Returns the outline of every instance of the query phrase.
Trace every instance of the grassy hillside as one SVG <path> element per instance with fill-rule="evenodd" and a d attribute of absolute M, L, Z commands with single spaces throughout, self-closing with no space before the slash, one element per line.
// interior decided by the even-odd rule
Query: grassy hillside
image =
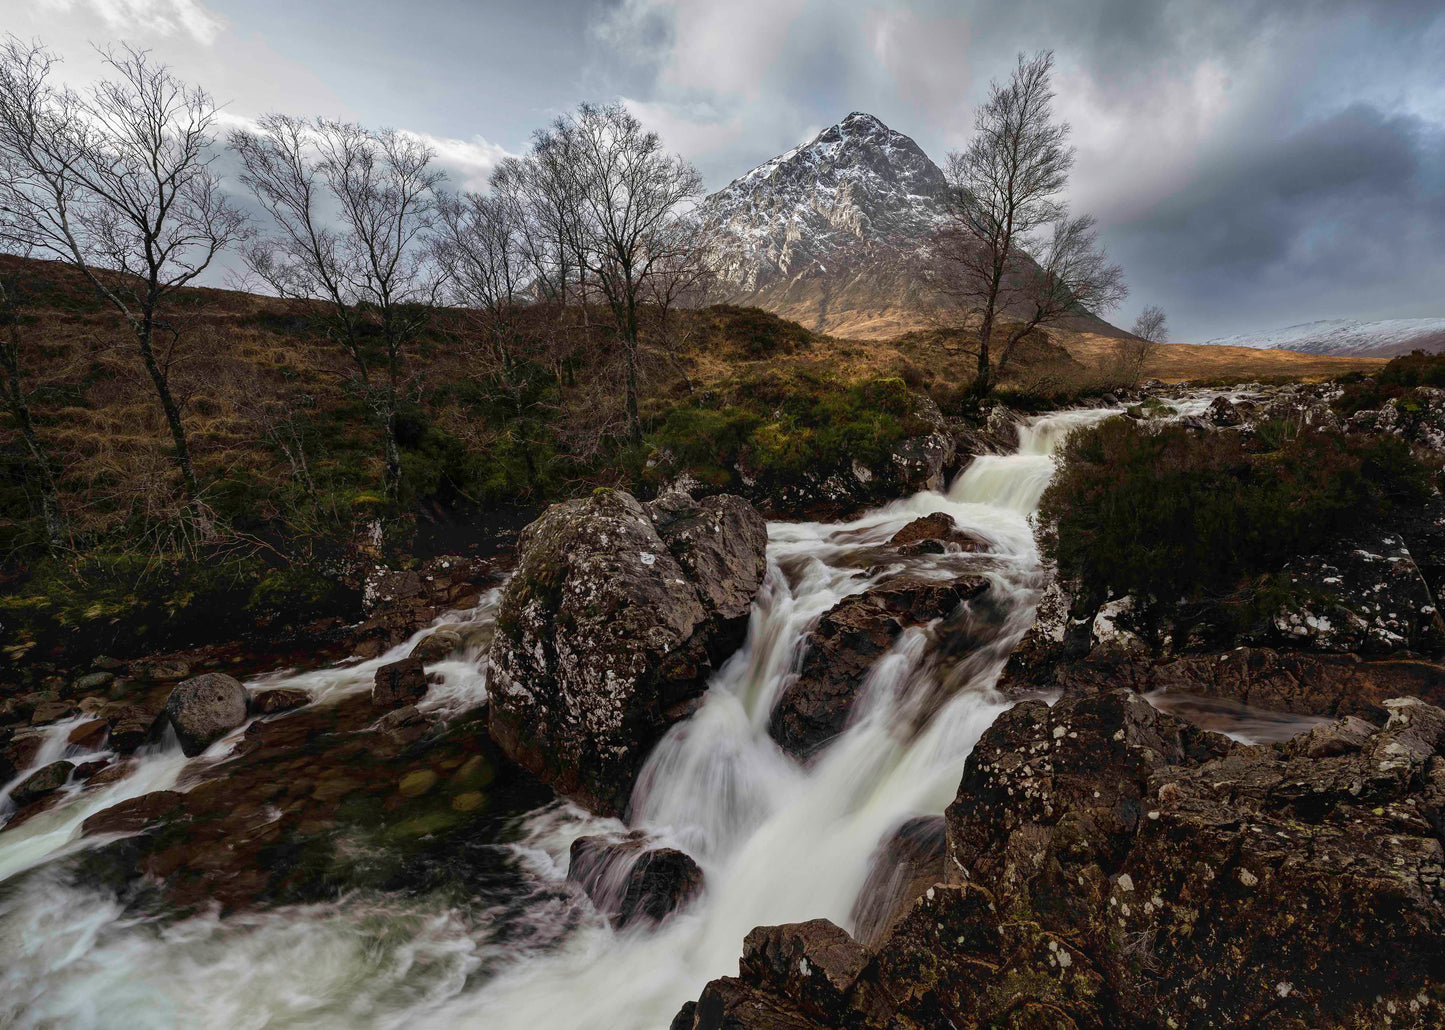
<path fill-rule="evenodd" d="M 344 355 L 301 306 L 234 290 L 193 289 L 179 295 L 168 311 L 172 388 L 181 402 L 207 518 L 199 527 L 183 502 L 164 420 L 124 324 L 73 269 L 59 264 L 0 257 L 0 273 L 20 290 L 19 339 L 36 432 L 54 467 L 67 529 L 66 547 L 48 550 L 37 513 L 37 479 L 10 417 L 0 424 L 0 623 L 12 660 L 86 641 L 97 647 L 143 647 L 161 635 L 202 633 L 220 608 L 272 628 L 356 603 L 355 569 L 370 559 L 370 526 L 384 513 L 382 439 Z M 969 379 L 969 359 L 940 334 L 916 333 L 876 343 L 818 335 L 758 309 L 718 306 L 648 319 L 641 358 L 643 445 L 627 440 L 622 402 L 624 366 L 600 310 L 528 308 L 509 362 L 500 363 L 468 311 L 439 310 L 404 368 L 399 426 L 403 473 L 400 511 L 389 512 L 380 548 L 394 565 L 412 560 L 417 530 L 437 521 L 495 523 L 499 509 L 524 519 L 537 505 L 605 484 L 647 491 L 656 485 L 657 454 L 721 488 L 734 486 L 740 463 L 764 484 L 847 459 L 883 454 L 900 438 L 924 432 L 908 394 L 929 394 L 946 412 L 955 411 Z M 1033 338 L 1003 379 L 1004 392 L 1036 408 L 1112 387 L 1110 349 L 1086 337 Z M 1323 374 L 1371 367 L 1375 362 L 1244 351 L 1207 363 L 1183 345 L 1167 347 L 1144 373 L 1162 378 Z"/>

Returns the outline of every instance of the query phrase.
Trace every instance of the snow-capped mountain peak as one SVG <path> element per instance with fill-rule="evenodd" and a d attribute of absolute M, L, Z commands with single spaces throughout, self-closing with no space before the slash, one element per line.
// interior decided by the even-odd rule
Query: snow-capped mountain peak
<path fill-rule="evenodd" d="M 857 276 L 880 271 L 889 282 L 933 231 L 945 185 L 942 173 L 914 141 L 865 112 L 854 112 L 808 141 L 752 169 L 703 201 L 703 213 L 718 236 L 713 262 L 731 299 L 773 308 L 819 329 L 836 329 L 837 307 L 828 318 L 829 301 L 851 283 L 859 301 L 880 306 L 874 290 L 858 289 Z M 809 299 L 785 305 L 773 294 L 802 291 Z"/>

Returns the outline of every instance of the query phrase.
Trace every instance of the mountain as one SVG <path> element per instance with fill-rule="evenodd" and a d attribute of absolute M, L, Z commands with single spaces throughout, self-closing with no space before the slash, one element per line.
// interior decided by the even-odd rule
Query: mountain
<path fill-rule="evenodd" d="M 1350 356 L 1389 357 L 1420 349 L 1445 352 L 1445 318 L 1420 318 L 1368 321 L 1345 319 L 1313 321 L 1266 332 L 1225 337 L 1204 341 L 1208 345 L 1240 346 L 1261 349 L 1280 349 L 1312 354 Z"/>
<path fill-rule="evenodd" d="M 720 277 L 718 301 L 757 306 L 821 332 L 861 338 L 885 338 L 926 326 L 927 298 L 916 267 L 944 211 L 945 175 L 913 140 L 869 114 L 856 111 L 807 142 L 756 167 L 704 200 L 700 212 L 717 240 L 713 260 Z M 1121 336 L 1121 331 L 1091 316 L 1080 316 L 1070 328 Z"/>

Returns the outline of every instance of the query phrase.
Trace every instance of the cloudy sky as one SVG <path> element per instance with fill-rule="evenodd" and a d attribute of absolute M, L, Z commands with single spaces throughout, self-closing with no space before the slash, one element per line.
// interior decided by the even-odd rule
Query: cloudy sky
<path fill-rule="evenodd" d="M 1070 191 L 1074 206 L 1097 214 L 1111 252 L 1125 267 L 1133 293 L 1114 320 L 1127 324 L 1145 302 L 1164 305 L 1177 339 L 1192 341 L 1323 318 L 1445 316 L 1445 7 L 1437 0 L 1094 0 L 953 0 L 611 0 L 4 0 L 0 29 L 43 40 L 66 57 L 65 76 L 79 83 L 97 73 L 92 45 L 126 40 L 145 47 L 227 103 L 227 116 L 243 120 L 271 110 L 337 116 L 414 131 L 433 138 L 456 184 L 480 186 L 498 156 L 524 150 L 529 132 L 582 99 L 622 99 L 700 168 L 712 189 L 856 110 L 868 111 L 916 139 L 936 160 L 968 139 L 974 108 L 992 78 L 1006 75 L 1018 50 L 1055 49 L 1060 113 L 1072 124 L 1079 157 Z"/>

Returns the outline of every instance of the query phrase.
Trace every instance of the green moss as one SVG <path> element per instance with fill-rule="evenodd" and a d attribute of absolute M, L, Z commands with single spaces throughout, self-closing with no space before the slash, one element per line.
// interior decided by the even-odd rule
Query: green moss
<path fill-rule="evenodd" d="M 789 482 L 806 473 L 823 473 L 856 460 L 871 465 L 885 460 L 900 440 L 930 432 L 933 426 L 913 414 L 915 401 L 901 378 L 891 377 L 850 385 L 801 377 L 786 379 L 769 376 L 739 383 L 712 402 L 671 408 L 648 439 L 657 479 L 685 472 L 717 487 L 737 487 L 744 470 L 749 478 L 767 484 Z"/>

